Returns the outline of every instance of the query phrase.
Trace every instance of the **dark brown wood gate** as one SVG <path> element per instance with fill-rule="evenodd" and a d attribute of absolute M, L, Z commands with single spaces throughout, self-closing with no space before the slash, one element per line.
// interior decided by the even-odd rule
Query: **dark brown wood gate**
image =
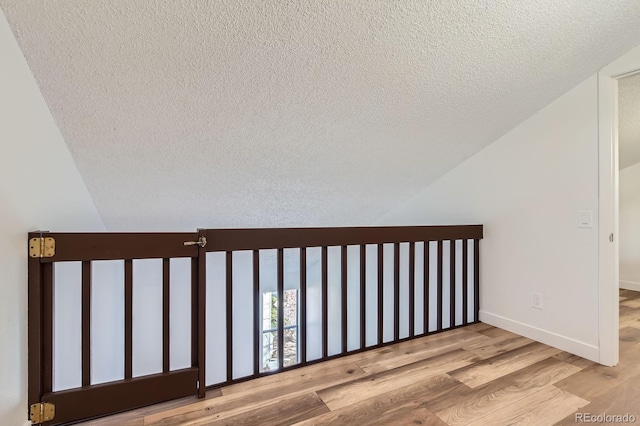
<path fill-rule="evenodd" d="M 110 414 L 199 393 L 198 372 L 204 361 L 197 356 L 199 317 L 203 318 L 198 301 L 198 245 L 185 246 L 183 242 L 196 241 L 197 233 L 138 233 L 84 234 L 38 232 L 29 234 L 28 293 L 28 332 L 29 358 L 28 397 L 31 421 L 51 425 Z M 92 261 L 119 260 L 124 262 L 124 366 L 123 379 L 103 384 L 91 384 L 91 339 L 101 339 L 91 333 Z M 81 262 L 82 361 L 81 386 L 71 390 L 53 391 L 54 305 L 54 267 L 61 262 Z M 132 264 L 135 259 L 163 259 L 163 371 L 157 374 L 133 378 L 133 279 Z M 169 267 L 171 258 L 191 258 L 192 279 L 191 340 L 192 367 L 173 371 L 169 370 Z M 199 392 L 204 395 L 204 385 Z"/>
<path fill-rule="evenodd" d="M 202 229 L 195 233 L 114 233 L 74 234 L 39 232 L 29 234 L 29 403 L 33 422 L 53 425 L 101 416 L 190 395 L 203 397 L 207 388 L 218 387 L 467 325 L 479 321 L 479 241 L 483 236 L 482 225 L 463 226 L 328 228 L 252 229 Z M 123 379 L 94 385 L 91 379 L 91 339 L 101 338 L 91 334 L 92 261 L 116 260 L 124 262 L 124 354 Z M 55 264 L 62 262 L 81 262 L 81 387 L 54 392 L 53 381 Z M 142 259 L 162 259 L 162 373 L 133 378 L 133 262 Z M 191 258 L 190 367 L 172 371 L 169 362 L 170 259 Z M 260 263 L 265 251 L 271 251 L 275 261 L 271 267 L 275 284 L 271 297 L 278 301 L 273 328 L 265 331 Z M 297 263 L 295 325 L 285 323 L 284 301 L 285 249 Z M 236 286 L 245 286 L 242 315 L 252 317 L 249 327 L 238 331 L 233 310 L 238 301 Z M 207 366 L 207 326 L 216 331 L 213 344 L 224 356 Z M 285 330 L 295 326 L 297 351 L 285 362 Z M 244 282 L 234 282 L 234 256 L 241 253 L 246 258 Z M 215 322 L 207 316 L 207 292 L 212 292 L 221 302 Z M 274 367 L 265 368 L 263 337 L 269 333 Z M 311 285 L 308 270 L 312 265 L 316 271 L 316 298 L 308 296 Z M 234 351 L 234 341 L 240 335 L 245 339 L 241 361 Z M 317 326 L 314 337 L 310 331 L 308 313 L 312 308 L 316 314 Z M 331 291 L 338 306 L 331 307 L 337 327 L 330 328 L 330 295 Z M 208 254 L 222 256 L 216 268 L 207 267 Z M 316 338 L 320 348 L 314 356 L 308 353 L 310 338 Z M 217 376 L 208 383 L 205 367 L 215 370 Z M 312 264 L 307 257 L 314 249 L 318 254 L 317 262 Z M 214 289 L 206 276 L 224 283 Z M 358 274 L 357 281 L 347 279 L 352 269 Z M 335 254 L 333 266 L 337 268 L 330 274 L 331 253 Z M 348 289 L 358 296 L 349 300 Z M 336 344 L 330 346 L 330 334 Z"/>

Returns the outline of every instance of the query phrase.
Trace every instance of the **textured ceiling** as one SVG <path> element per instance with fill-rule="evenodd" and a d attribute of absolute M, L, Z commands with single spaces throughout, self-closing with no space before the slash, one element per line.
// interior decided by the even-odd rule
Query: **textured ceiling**
<path fill-rule="evenodd" d="M 34 75 L 107 227 L 112 230 L 181 229 L 221 226 L 365 225 L 405 200 L 615 58 L 640 43 L 640 1 L 512 0 L 459 0 L 425 1 L 393 0 L 228 1 L 34 0 L 0 0 Z"/>
<path fill-rule="evenodd" d="M 634 74 L 634 75 L 620 79 L 619 84 L 619 154 L 620 156 L 619 163 L 620 170 L 640 162 L 640 74 Z"/>

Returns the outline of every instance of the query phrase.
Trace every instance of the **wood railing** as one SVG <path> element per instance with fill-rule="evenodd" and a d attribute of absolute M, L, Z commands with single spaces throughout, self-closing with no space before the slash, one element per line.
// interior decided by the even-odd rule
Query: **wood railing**
<path fill-rule="evenodd" d="M 57 424 L 111 413 L 193 394 L 204 396 L 206 389 L 266 375 L 478 322 L 479 298 L 479 241 L 483 235 L 482 225 L 461 226 L 256 229 L 201 229 L 197 233 L 91 234 L 31 233 L 29 238 L 54 238 L 55 254 L 50 257 L 29 257 L 29 403 L 44 410 L 43 402 L 55 406 L 56 416 L 45 424 Z M 116 357 L 122 357 L 122 370 L 114 381 L 99 384 L 92 380 L 92 370 L 101 367 L 92 362 L 92 339 L 101 338 L 93 334 L 92 313 L 96 300 L 92 300 L 93 263 L 100 260 L 121 262 L 114 285 L 122 288 L 124 324 L 122 350 L 115 345 Z M 56 288 L 67 284 L 54 280 L 56 263 L 78 262 L 80 364 L 79 381 L 70 389 L 58 390 L 54 382 L 54 305 Z M 161 320 L 160 368 L 153 374 L 136 377 L 134 370 L 134 264 L 142 259 L 158 259 L 160 301 L 157 307 Z M 188 284 L 189 302 L 190 329 L 170 330 L 170 295 L 176 284 L 171 279 L 172 266 L 177 258 L 190 258 Z M 175 333 L 190 335 L 190 365 L 171 369 L 169 345 Z M 285 292 L 289 295 L 291 306 L 285 306 Z"/>

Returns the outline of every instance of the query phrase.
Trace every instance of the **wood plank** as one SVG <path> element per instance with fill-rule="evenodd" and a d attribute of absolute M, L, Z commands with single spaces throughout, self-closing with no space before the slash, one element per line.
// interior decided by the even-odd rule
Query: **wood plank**
<path fill-rule="evenodd" d="M 624 329 L 620 330 L 620 363 L 614 367 L 608 367 L 601 365 L 595 364 L 568 378 L 557 383 L 557 387 L 566 391 L 572 393 L 585 399 L 591 401 L 610 391 L 623 382 L 636 375 L 640 374 L 640 365 L 637 361 L 637 357 L 640 350 L 640 330 L 629 327 Z"/>
<path fill-rule="evenodd" d="M 309 372 L 309 367 L 299 369 L 229 386 L 222 389 L 223 396 L 212 400 L 198 401 L 188 406 L 180 407 L 145 417 L 145 424 L 181 425 L 187 422 L 211 415 L 212 411 L 219 413 L 217 420 L 237 415 L 245 411 L 259 408 L 277 401 L 284 403 L 288 400 L 323 388 L 332 386 L 365 376 L 364 372 L 352 363 L 344 365 L 338 369 L 322 369 L 322 364 L 311 366 L 316 368 L 315 372 Z M 287 379 L 276 381 L 263 381 L 253 388 L 244 386 L 265 379 L 269 379 L 287 375 Z"/>
<path fill-rule="evenodd" d="M 389 370 L 420 361 L 460 349 L 464 347 L 489 340 L 490 339 L 477 333 L 464 331 L 451 335 L 444 333 L 431 336 L 427 341 L 418 343 L 404 348 L 398 348 L 392 352 L 379 355 L 373 359 L 369 358 L 358 362 L 357 363 L 363 370 L 370 374 L 376 373 Z"/>
<path fill-rule="evenodd" d="M 572 394 L 561 390 L 553 386 L 548 386 L 538 392 L 500 410 L 496 411 L 485 417 L 469 425 L 478 426 L 487 425 L 491 426 L 505 424 L 532 425 L 550 425 L 562 419 L 568 414 L 588 404 L 587 401 Z"/>
<path fill-rule="evenodd" d="M 562 351 L 543 344 L 535 342 L 505 353 L 462 368 L 455 371 L 451 372 L 451 376 L 473 388 L 533 364 L 557 354 Z"/>
<path fill-rule="evenodd" d="M 640 292 L 632 290 L 624 289 L 620 289 L 619 294 L 622 298 L 623 297 L 630 299 L 640 298 Z"/>
<path fill-rule="evenodd" d="M 473 363 L 478 360 L 476 356 L 463 350 L 457 350 L 451 352 L 391 370 L 378 373 L 359 379 L 318 391 L 318 393 L 328 407 L 333 410 L 370 398 L 382 393 L 402 388 L 437 375 L 448 372 Z"/>
<path fill-rule="evenodd" d="M 497 328 L 493 326 L 485 323 L 478 322 L 478 323 L 473 324 L 466 326 L 465 327 L 466 330 L 482 333 L 487 330 L 491 330 Z"/>
<path fill-rule="evenodd" d="M 640 420 L 640 406 L 638 402 L 640 399 L 640 381 L 637 376 L 634 379 L 630 380 L 615 388 L 600 397 L 595 401 L 577 410 L 558 423 L 561 425 L 576 424 L 576 413 L 590 413 L 594 415 L 607 414 L 620 415 L 629 414 L 634 416 Z"/>
<path fill-rule="evenodd" d="M 290 425 L 320 415 L 329 411 L 329 410 L 316 393 L 309 393 L 284 401 L 280 401 L 267 405 L 226 418 L 218 419 L 220 414 L 203 417 L 195 421 L 184 423 L 185 426 L 213 425 L 222 426 L 252 425 L 271 426 Z"/>
<path fill-rule="evenodd" d="M 622 301 L 619 305 L 623 306 L 636 309 L 640 308 L 640 298 L 635 298 L 631 299 L 627 298 L 627 300 Z"/>
<path fill-rule="evenodd" d="M 471 352 L 484 359 L 490 358 L 510 351 L 519 348 L 528 344 L 533 343 L 533 340 L 517 335 L 504 335 L 502 336 L 493 338 L 489 338 L 483 341 L 464 347 L 464 349 Z"/>
<path fill-rule="evenodd" d="M 594 366 L 596 363 L 587 359 L 578 356 L 567 352 L 562 352 L 552 357 L 554 358 L 567 363 L 573 365 L 582 369 Z"/>
<path fill-rule="evenodd" d="M 452 392 L 464 386 L 444 373 L 405 387 L 387 392 L 345 407 L 340 408 L 301 423 L 297 425 L 328 425 L 339 424 L 343 425 L 360 424 L 366 425 L 375 424 L 383 424 L 387 425 L 394 424 L 446 424 L 423 406 L 425 402 L 448 392 Z"/>
<path fill-rule="evenodd" d="M 497 410 L 505 407 L 519 400 L 535 393 L 545 387 L 580 371 L 577 367 L 552 358 L 549 358 L 530 366 L 522 369 L 474 389 L 466 387 L 448 393 L 425 403 L 425 407 L 451 425 L 463 425 L 481 418 Z"/>

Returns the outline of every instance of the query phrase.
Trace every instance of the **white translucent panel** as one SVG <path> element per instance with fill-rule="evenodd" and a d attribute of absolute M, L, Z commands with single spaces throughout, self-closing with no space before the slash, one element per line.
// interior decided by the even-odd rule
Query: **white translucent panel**
<path fill-rule="evenodd" d="M 365 276 L 366 280 L 365 286 L 366 308 L 366 346 L 372 346 L 377 344 L 378 329 L 379 325 L 377 308 L 378 294 L 378 254 L 377 245 L 367 245 L 365 250 L 366 252 L 366 272 Z"/>
<path fill-rule="evenodd" d="M 234 251 L 232 255 L 232 286 L 233 290 L 232 305 L 232 327 L 233 379 L 253 375 L 253 337 L 254 333 L 253 326 L 253 251 Z"/>
<path fill-rule="evenodd" d="M 206 371 L 206 386 L 226 381 L 226 291 L 225 287 L 226 267 L 225 252 L 211 252 L 206 255 Z"/>
<path fill-rule="evenodd" d="M 468 298 L 468 322 L 473 322 L 478 320 L 475 316 L 475 301 L 478 296 L 475 292 L 474 288 L 475 276 L 474 250 L 476 249 L 475 244 L 478 243 L 474 240 L 469 240 L 468 243 Z"/>
<path fill-rule="evenodd" d="M 162 312 L 163 301 L 162 297 L 163 277 L 163 270 L 162 259 L 133 260 L 133 280 L 132 343 L 132 371 L 133 377 L 137 377 L 162 372 L 163 353 L 162 324 L 163 319 Z"/>
<path fill-rule="evenodd" d="M 314 248 L 307 248 L 306 252 L 307 264 L 307 341 L 307 360 L 312 360 L 322 358 L 322 303 L 321 280 L 321 249 L 316 247 Z"/>
<path fill-rule="evenodd" d="M 262 292 L 277 292 L 277 250 L 273 249 L 268 250 L 260 250 L 259 273 Z"/>
<path fill-rule="evenodd" d="M 394 252 L 394 244 L 384 244 L 383 247 L 383 309 L 383 342 L 388 342 L 393 341 L 394 337 Z"/>
<path fill-rule="evenodd" d="M 284 249 L 283 253 L 284 269 L 283 273 L 284 281 L 284 327 L 288 327 L 284 330 L 285 344 L 283 366 L 289 366 L 294 365 L 300 362 L 299 322 L 300 314 L 299 292 L 300 284 L 300 249 Z"/>
<path fill-rule="evenodd" d="M 462 248 L 463 240 L 456 240 L 455 243 L 456 260 L 455 263 L 455 309 L 455 324 L 453 325 L 458 325 L 462 324 L 463 298 L 463 288 L 462 265 Z"/>
<path fill-rule="evenodd" d="M 360 348 L 360 246 L 347 246 L 347 326 L 347 349 L 350 351 Z"/>
<path fill-rule="evenodd" d="M 424 300 L 424 243 L 420 242 L 415 244 L 415 268 L 414 272 L 415 276 L 415 307 L 414 330 L 416 335 L 424 334 L 424 311 L 425 307 Z"/>
<path fill-rule="evenodd" d="M 81 262 L 59 262 L 54 265 L 53 308 L 54 333 L 53 350 L 53 390 L 58 391 L 82 386 L 82 287 L 81 283 L 82 271 Z"/>
<path fill-rule="evenodd" d="M 191 367 L 191 258 L 177 258 L 170 260 L 170 370 L 176 370 Z"/>
<path fill-rule="evenodd" d="M 117 260 L 115 261 L 92 261 L 91 334 L 91 383 L 95 384 L 124 379 L 124 261 Z"/>
<path fill-rule="evenodd" d="M 327 311 L 328 319 L 328 355 L 333 355 L 341 353 L 341 307 L 342 303 L 341 298 L 341 247 L 328 247 L 327 251 L 328 259 L 327 284 L 328 286 L 327 291 L 328 307 Z"/>
<path fill-rule="evenodd" d="M 429 322 L 428 331 L 433 331 L 437 329 L 438 311 L 438 306 L 437 302 L 438 298 L 437 283 L 437 275 L 438 255 L 437 250 L 438 242 L 428 242 L 429 252 Z"/>
<path fill-rule="evenodd" d="M 284 289 L 287 290 L 300 288 L 300 249 L 294 248 L 296 249 L 284 249 L 283 252 L 284 270 L 283 274 L 284 282 Z"/>
<path fill-rule="evenodd" d="M 447 328 L 451 326 L 450 321 L 450 251 L 450 241 L 443 241 L 443 257 L 442 266 L 443 270 L 442 275 L 443 288 L 442 303 L 442 325 L 443 329 Z"/>
<path fill-rule="evenodd" d="M 401 243 L 399 246 L 399 324 L 399 338 L 405 338 L 409 336 L 409 257 L 409 243 Z"/>

